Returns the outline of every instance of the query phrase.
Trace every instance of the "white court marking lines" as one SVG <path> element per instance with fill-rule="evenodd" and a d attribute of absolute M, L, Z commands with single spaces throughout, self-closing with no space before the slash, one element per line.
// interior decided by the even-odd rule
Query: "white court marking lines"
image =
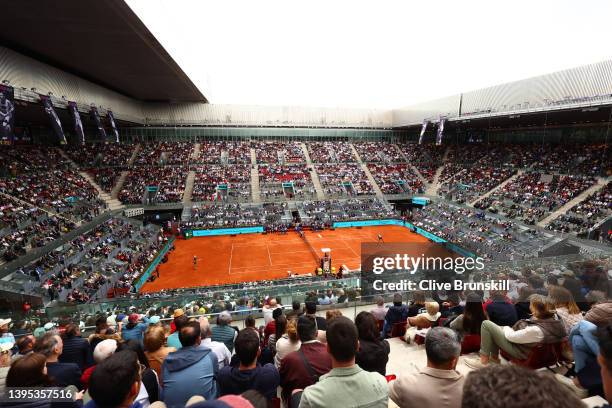
<path fill-rule="evenodd" d="M 229 264 L 228 269 L 228 274 L 231 274 L 231 269 L 233 254 L 234 244 L 232 243 L 230 254 Z"/>

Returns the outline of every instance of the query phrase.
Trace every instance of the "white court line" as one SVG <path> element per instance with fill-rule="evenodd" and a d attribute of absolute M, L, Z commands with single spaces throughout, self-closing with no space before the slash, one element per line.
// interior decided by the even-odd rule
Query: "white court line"
<path fill-rule="evenodd" d="M 234 244 L 232 243 L 230 254 L 229 264 L 228 269 L 228 274 L 231 274 L 231 270 L 232 260 L 233 256 Z"/>
<path fill-rule="evenodd" d="M 267 244 L 266 247 L 268 253 L 270 266 L 272 266 L 272 261 L 270 252 L 269 247 Z"/>

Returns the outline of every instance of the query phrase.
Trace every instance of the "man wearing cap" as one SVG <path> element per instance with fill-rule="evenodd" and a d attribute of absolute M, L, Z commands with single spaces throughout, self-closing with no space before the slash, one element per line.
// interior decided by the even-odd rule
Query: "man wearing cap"
<path fill-rule="evenodd" d="M 143 323 L 138 323 L 140 317 L 137 313 L 133 313 L 128 316 L 128 323 L 121 331 L 121 336 L 124 341 L 127 341 L 133 339 L 137 339 L 142 345 L 143 339 L 143 335 L 146 330 L 148 326 L 148 318 L 145 316 L 143 316 Z"/>

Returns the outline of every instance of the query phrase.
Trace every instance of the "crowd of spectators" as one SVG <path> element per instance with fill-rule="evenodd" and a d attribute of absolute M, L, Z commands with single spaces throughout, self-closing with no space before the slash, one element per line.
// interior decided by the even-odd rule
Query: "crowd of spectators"
<path fill-rule="evenodd" d="M 217 164 L 206 164 L 194 167 L 195 177 L 192 193 L 192 201 L 209 201 L 226 200 L 249 201 L 251 196 L 250 165 L 239 164 L 230 166 Z"/>
<path fill-rule="evenodd" d="M 45 172 L 25 173 L 15 177 L 0 179 L 0 192 L 13 196 L 31 205 L 49 210 L 76 221 L 88 221 L 99 214 L 104 209 L 104 203 L 97 198 L 97 192 L 93 186 L 76 171 L 67 169 L 61 170 L 57 169 Z"/>
<path fill-rule="evenodd" d="M 382 162 L 389 163 L 404 162 L 405 160 L 401 152 L 400 152 L 395 144 L 387 142 L 357 142 L 353 144 L 362 161 L 367 162 Z"/>
<path fill-rule="evenodd" d="M 436 291 L 414 291 L 408 296 L 394 293 L 389 306 L 381 296 L 350 318 L 352 310 L 344 308 L 351 297 L 344 288 L 308 293 L 303 301 L 283 306 L 280 298 L 268 297 L 228 299 L 220 294 L 211 299 L 141 309 L 129 306 L 90 316 L 82 324 L 96 329 L 89 337 L 82 333 L 78 320 L 60 318 L 35 328 L 18 321 L 9 331 L 10 319 L 0 320 L 0 345 L 7 356 L 0 366 L 6 374 L 5 386 L 73 386 L 86 392 L 76 397 L 100 406 L 163 403 L 162 407 L 204 406 L 264 406 L 283 404 L 289 407 L 327 407 L 330 401 L 349 401 L 357 406 L 387 407 L 392 402 L 403 408 L 417 404 L 424 407 L 577 407 L 587 395 L 611 398 L 612 308 L 610 301 L 610 259 L 584 260 L 564 264 L 553 261 L 549 266 L 513 268 L 505 272 L 484 271 L 469 281 L 507 280 L 507 289 L 450 291 L 443 294 Z M 424 353 L 427 362 L 420 367 L 403 364 L 399 372 L 388 371 L 409 353 Z M 35 368 L 46 374 L 44 382 L 25 368 L 37 361 Z M 555 374 L 542 369 L 553 361 Z M 255 319 L 261 310 L 263 318 L 259 327 Z M 229 312 L 239 319 L 245 322 L 237 323 Z M 410 345 L 398 347 L 403 340 Z"/>
<path fill-rule="evenodd" d="M 368 179 L 366 174 L 359 164 L 355 163 L 343 163 L 329 164 L 317 164 L 315 167 L 325 194 L 331 198 L 347 196 L 374 195 L 374 190 Z"/>
<path fill-rule="evenodd" d="M 150 143 L 143 143 L 134 163 L 136 166 L 147 165 L 186 165 L 190 162 L 194 148 L 194 144 L 190 142 L 154 142 Z"/>
<path fill-rule="evenodd" d="M 103 167 L 123 167 L 127 166 L 130 159 L 134 153 L 135 145 L 128 144 L 108 143 L 90 143 L 83 145 L 67 145 L 61 148 L 78 166 L 86 168 Z"/>
<path fill-rule="evenodd" d="M 425 144 L 403 143 L 398 145 L 400 150 L 406 158 L 407 162 L 414 166 L 429 183 L 433 183 L 437 169 L 443 165 L 444 154 L 448 146 L 442 145 L 439 146 L 431 143 Z"/>
<path fill-rule="evenodd" d="M 424 184 L 412 170 L 408 164 L 404 163 L 385 164 L 371 163 L 367 165 L 369 170 L 383 194 L 420 194 L 424 193 Z"/>
<path fill-rule="evenodd" d="M 385 204 L 377 198 L 364 198 L 360 199 L 329 200 L 321 201 L 305 201 L 299 204 L 299 208 L 304 214 L 309 223 L 322 223 L 323 225 L 330 226 L 337 221 L 357 220 L 370 219 L 381 219 L 394 217 L 395 213 L 387 208 Z"/>
<path fill-rule="evenodd" d="M 568 176 L 547 175 L 537 172 L 527 172 L 517 176 L 515 179 L 476 204 L 476 208 L 487 209 L 493 212 L 499 212 L 508 217 L 518 219 L 527 224 L 533 225 L 556 209 L 568 202 L 595 183 L 595 179 L 589 176 L 572 175 Z"/>
<path fill-rule="evenodd" d="M 608 182 L 605 186 L 596 192 L 588 196 L 582 201 L 570 209 L 567 213 L 552 221 L 546 228 L 554 231 L 564 233 L 575 232 L 579 235 L 586 234 L 595 224 L 611 215 L 612 215 L 612 182 Z"/>
<path fill-rule="evenodd" d="M 184 168 L 176 166 L 139 166 L 131 169 L 118 195 L 119 200 L 127 204 L 146 204 L 162 203 L 181 202 L 182 200 L 187 174 Z M 156 187 L 156 191 L 149 191 L 148 187 Z"/>
<path fill-rule="evenodd" d="M 300 163 L 306 161 L 302 147 L 302 143 L 298 142 L 252 142 L 251 147 L 255 150 L 258 163 L 278 163 L 282 164 L 289 163 Z"/>
<path fill-rule="evenodd" d="M 0 259 L 8 262 L 13 261 L 26 254 L 29 250 L 42 247 L 46 245 L 75 228 L 75 224 L 68 220 L 48 214 L 39 208 L 23 204 L 8 196 L 0 195 Z"/>
<path fill-rule="evenodd" d="M 196 161 L 197 163 L 214 164 L 251 164 L 251 160 L 250 147 L 248 142 L 228 141 L 206 141 L 200 143 L 200 154 Z"/>
<path fill-rule="evenodd" d="M 356 158 L 353 153 L 350 143 L 341 141 L 326 141 L 324 142 L 310 142 L 306 144 L 312 162 L 317 163 L 336 163 L 355 162 Z"/>
<path fill-rule="evenodd" d="M 262 224 L 263 210 L 259 206 L 234 203 L 202 203 L 200 204 L 194 204 L 191 209 L 191 215 L 189 221 L 182 223 L 182 227 L 208 228 L 223 227 L 234 227 L 260 225 Z"/>
<path fill-rule="evenodd" d="M 425 207 L 420 210 L 412 212 L 412 223 L 438 236 L 472 251 L 482 257 L 489 260 L 517 260 L 527 256 L 535 256 L 537 250 L 546 242 L 551 241 L 541 233 L 533 229 L 522 228 L 512 221 L 503 219 L 478 210 L 440 202 Z"/>

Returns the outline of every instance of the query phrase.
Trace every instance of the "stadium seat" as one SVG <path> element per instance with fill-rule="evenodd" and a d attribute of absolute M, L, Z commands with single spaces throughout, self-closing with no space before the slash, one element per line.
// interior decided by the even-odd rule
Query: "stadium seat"
<path fill-rule="evenodd" d="M 405 335 L 406 331 L 407 321 L 402 321 L 404 322 L 399 322 L 392 325 L 392 327 L 390 337 L 401 337 Z"/>
<path fill-rule="evenodd" d="M 467 354 L 478 351 L 480 348 L 481 336 L 477 334 L 466 334 L 463 338 L 461 345 L 461 354 Z"/>
<path fill-rule="evenodd" d="M 511 356 L 503 350 L 501 352 L 502 357 L 514 364 L 529 368 L 536 369 L 544 368 L 558 365 L 562 361 L 561 348 L 562 343 L 554 343 L 552 344 L 539 344 L 533 347 L 526 359 L 517 359 Z"/>

